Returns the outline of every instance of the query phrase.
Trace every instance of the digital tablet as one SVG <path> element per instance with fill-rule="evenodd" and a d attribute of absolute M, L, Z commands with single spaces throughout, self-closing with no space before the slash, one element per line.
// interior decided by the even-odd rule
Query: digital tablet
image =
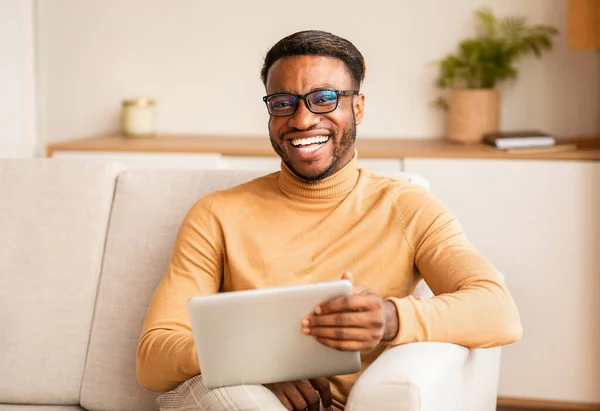
<path fill-rule="evenodd" d="M 345 279 L 311 284 L 221 293 L 189 298 L 188 307 L 196 349 L 204 384 L 209 388 L 246 384 L 263 384 L 356 373 L 361 369 L 360 353 L 356 351 L 344 352 L 327 347 L 301 332 L 301 321 L 304 316 L 312 314 L 317 305 L 335 297 L 352 294 L 352 284 Z"/>

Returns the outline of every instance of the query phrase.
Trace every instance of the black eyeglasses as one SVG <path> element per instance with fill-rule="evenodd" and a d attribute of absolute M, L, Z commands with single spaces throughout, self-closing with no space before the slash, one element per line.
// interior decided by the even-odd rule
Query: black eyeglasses
<path fill-rule="evenodd" d="M 313 91 L 303 95 L 298 95 L 286 93 L 278 93 L 267 95 L 262 98 L 265 103 L 270 114 L 274 116 L 290 116 L 296 112 L 300 99 L 304 100 L 308 109 L 313 113 L 318 114 L 322 114 L 332 112 L 337 108 L 340 96 L 357 95 L 359 92 L 355 90 L 344 90 L 322 89 Z"/>

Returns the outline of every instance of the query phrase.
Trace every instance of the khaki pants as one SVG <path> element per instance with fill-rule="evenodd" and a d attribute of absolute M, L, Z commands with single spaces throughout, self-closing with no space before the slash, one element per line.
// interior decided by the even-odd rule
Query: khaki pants
<path fill-rule="evenodd" d="M 157 399 L 157 404 L 160 411 L 287 411 L 275 395 L 262 385 L 242 385 L 209 390 L 203 385 L 202 376 L 198 375 L 182 384 L 172 391 L 164 394 Z"/>

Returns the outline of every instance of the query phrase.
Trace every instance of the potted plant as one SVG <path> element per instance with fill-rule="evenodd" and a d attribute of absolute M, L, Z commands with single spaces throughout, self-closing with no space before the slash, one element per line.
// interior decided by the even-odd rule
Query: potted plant
<path fill-rule="evenodd" d="M 517 78 L 518 70 L 515 64 L 521 58 L 527 56 L 541 57 L 544 51 L 552 49 L 552 37 L 558 34 L 558 29 L 547 25 L 528 25 L 525 17 L 510 16 L 502 18 L 496 17 L 489 8 L 476 10 L 475 15 L 478 26 L 476 35 L 459 42 L 457 53 L 449 55 L 437 63 L 439 74 L 435 82 L 438 87 L 449 91 L 448 100 L 441 97 L 436 101 L 448 110 L 448 138 L 452 141 L 464 143 L 480 142 L 486 132 L 499 132 L 500 118 L 500 93 L 497 88 L 498 84 L 504 81 Z"/>

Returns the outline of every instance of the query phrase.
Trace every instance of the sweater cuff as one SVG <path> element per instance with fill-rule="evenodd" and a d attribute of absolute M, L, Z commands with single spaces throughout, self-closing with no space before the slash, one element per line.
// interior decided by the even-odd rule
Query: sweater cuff
<path fill-rule="evenodd" d="M 393 346 L 407 343 L 417 341 L 417 337 L 420 326 L 417 319 L 416 310 L 414 303 L 414 297 L 409 296 L 404 298 L 394 298 L 392 297 L 385 300 L 392 302 L 395 305 L 398 317 L 398 332 L 392 340 L 380 342 L 385 346 Z"/>

